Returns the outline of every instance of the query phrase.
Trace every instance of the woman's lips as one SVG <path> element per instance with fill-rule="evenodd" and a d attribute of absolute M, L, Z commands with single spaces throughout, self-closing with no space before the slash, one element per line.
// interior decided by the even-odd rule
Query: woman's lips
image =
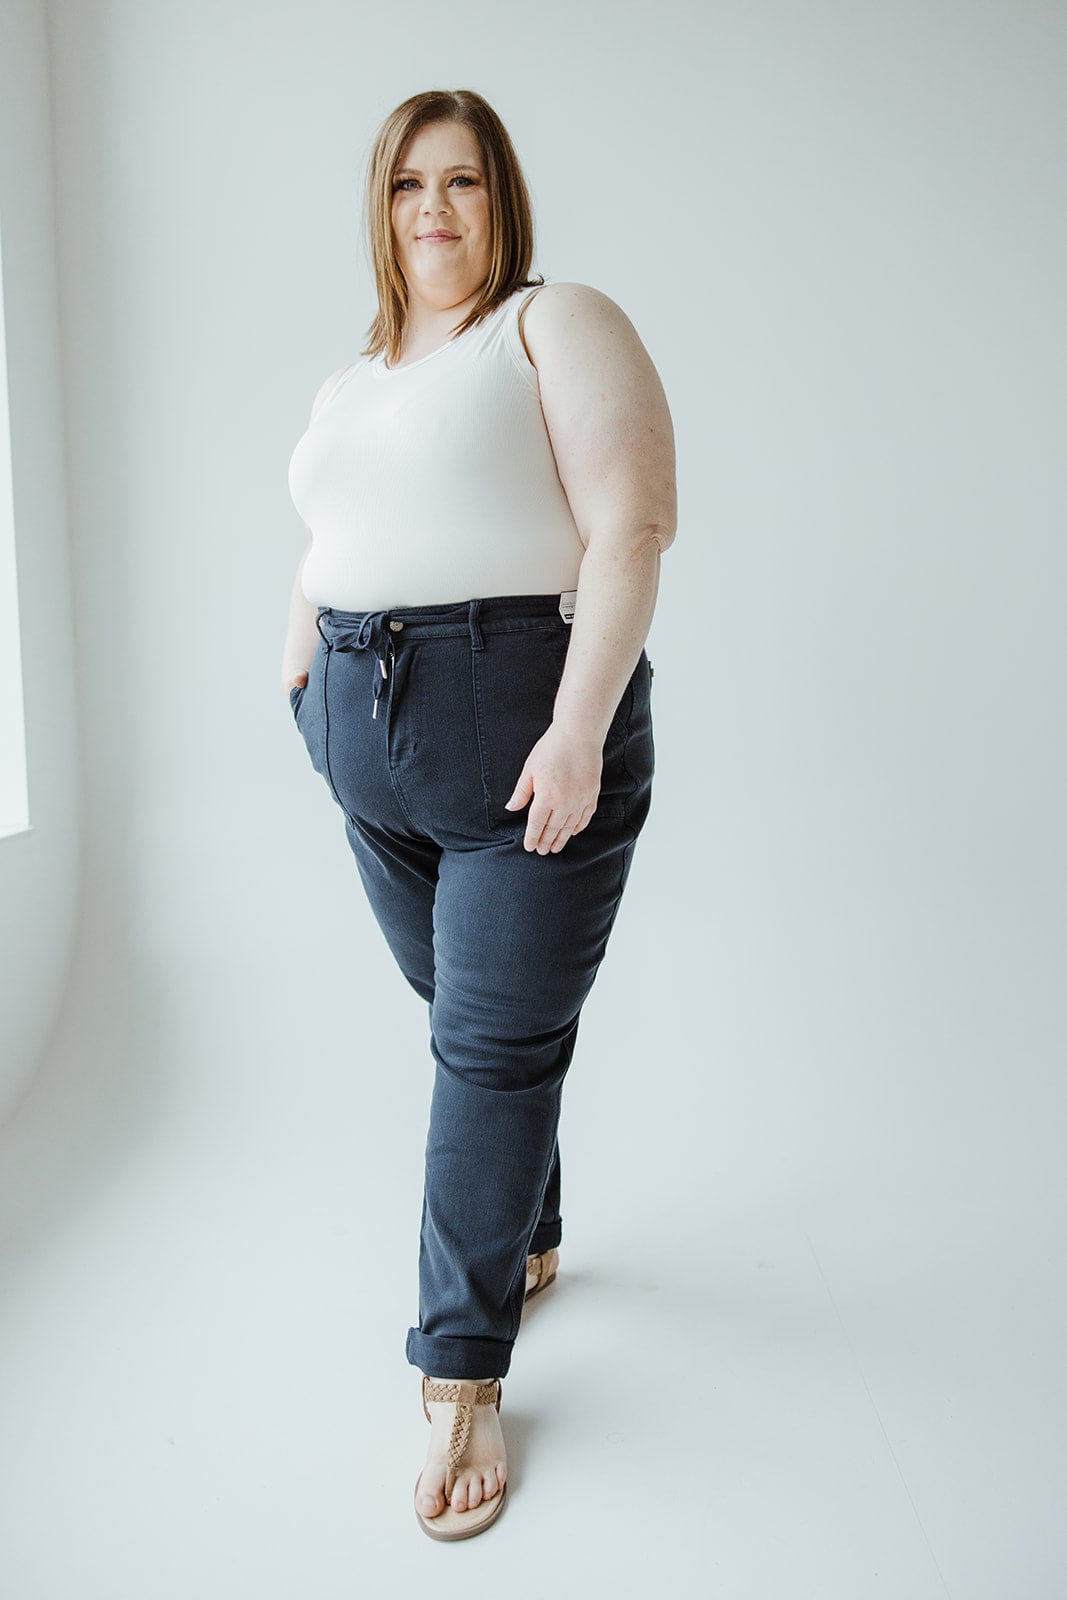
<path fill-rule="evenodd" d="M 419 236 L 422 242 L 440 243 L 449 242 L 456 242 L 458 236 L 447 234 L 436 233 Z"/>

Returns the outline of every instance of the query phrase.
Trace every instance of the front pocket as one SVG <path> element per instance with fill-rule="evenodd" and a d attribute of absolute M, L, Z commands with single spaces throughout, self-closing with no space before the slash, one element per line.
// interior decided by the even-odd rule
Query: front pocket
<path fill-rule="evenodd" d="M 527 827 L 528 807 L 512 811 L 505 809 L 531 750 L 552 723 L 555 700 L 565 665 L 569 633 L 530 629 L 504 633 L 485 633 L 483 648 L 472 653 L 476 713 L 487 826 L 491 829 Z M 605 738 L 602 795 L 592 819 L 623 816 L 622 786 L 610 780 L 610 771 L 624 738 L 633 689 L 627 685 Z"/>

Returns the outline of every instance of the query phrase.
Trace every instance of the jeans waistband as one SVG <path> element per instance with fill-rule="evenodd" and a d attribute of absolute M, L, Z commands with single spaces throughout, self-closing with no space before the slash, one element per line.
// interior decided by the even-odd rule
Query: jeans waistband
<path fill-rule="evenodd" d="M 354 650 L 376 645 L 388 634 L 403 632 L 406 638 L 458 636 L 469 632 L 473 648 L 480 648 L 480 633 L 483 627 L 492 632 L 498 625 L 555 615 L 562 623 L 559 592 L 549 594 L 513 595 L 471 599 L 458 602 L 418 606 L 400 606 L 374 611 L 349 611 L 320 606 L 316 619 L 317 630 L 334 648 Z"/>
<path fill-rule="evenodd" d="M 383 682 L 387 679 L 398 634 L 406 640 L 469 635 L 473 651 L 483 648 L 483 632 L 520 630 L 526 618 L 535 626 L 537 619 L 556 615 L 563 627 L 560 593 L 513 596 L 479 597 L 460 602 L 356 612 L 324 606 L 317 611 L 316 627 L 330 650 L 342 651 L 374 650 L 379 670 L 374 673 L 373 716 L 377 717 L 377 704 Z"/>

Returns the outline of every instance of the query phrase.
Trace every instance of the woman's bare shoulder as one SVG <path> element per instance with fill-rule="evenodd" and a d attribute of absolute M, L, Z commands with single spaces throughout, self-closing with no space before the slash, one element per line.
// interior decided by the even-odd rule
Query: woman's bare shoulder
<path fill-rule="evenodd" d="M 585 302 L 593 303 L 599 300 L 613 304 L 609 297 L 591 285 L 572 281 L 553 281 L 540 286 L 537 300 L 543 305 L 575 305 Z"/>
<path fill-rule="evenodd" d="M 529 297 L 524 307 L 522 331 L 532 363 L 539 367 L 538 350 L 547 355 L 577 331 L 593 328 L 610 334 L 612 330 L 633 332 L 633 326 L 623 309 L 605 293 L 588 284 L 567 281 L 546 284 Z"/>

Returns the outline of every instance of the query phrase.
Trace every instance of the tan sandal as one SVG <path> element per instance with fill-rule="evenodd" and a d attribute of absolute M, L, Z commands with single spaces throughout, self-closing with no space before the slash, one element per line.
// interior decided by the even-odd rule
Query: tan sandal
<path fill-rule="evenodd" d="M 527 1255 L 526 1269 L 527 1275 L 534 1274 L 536 1281 L 526 1292 L 525 1296 L 527 1300 L 532 1296 L 540 1292 L 555 1280 L 557 1268 L 553 1267 L 551 1271 L 546 1273 L 545 1264 L 549 1251 Z"/>
<path fill-rule="evenodd" d="M 456 1407 L 449 1446 L 444 1495 L 447 1504 L 442 1512 L 431 1518 L 424 1516 L 415 1504 L 416 1515 L 424 1531 L 434 1539 L 452 1541 L 472 1536 L 483 1531 L 502 1511 L 507 1489 L 507 1479 L 495 1495 L 481 1501 L 477 1506 L 460 1511 L 449 1504 L 458 1471 L 469 1440 L 474 1405 L 494 1403 L 499 1413 L 503 1381 L 498 1378 L 484 1385 L 461 1379 L 438 1383 L 425 1374 L 422 1380 L 423 1409 L 428 1421 L 432 1422 L 426 1401 L 456 1402 Z M 416 1480 L 415 1491 L 417 1497 L 424 1467 Z"/>

